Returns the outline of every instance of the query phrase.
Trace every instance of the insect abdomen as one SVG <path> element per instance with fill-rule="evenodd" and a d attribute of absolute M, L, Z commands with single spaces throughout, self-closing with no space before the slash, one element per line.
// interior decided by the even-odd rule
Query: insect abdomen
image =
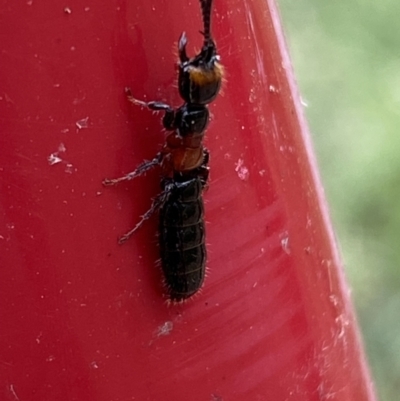
<path fill-rule="evenodd" d="M 203 200 L 201 196 L 203 185 L 199 178 L 192 178 L 183 182 L 175 182 L 169 198 L 162 207 L 160 211 L 160 246 L 162 267 L 171 300 L 177 302 L 187 299 L 200 289 L 204 280 L 206 258 L 204 212 Z"/>

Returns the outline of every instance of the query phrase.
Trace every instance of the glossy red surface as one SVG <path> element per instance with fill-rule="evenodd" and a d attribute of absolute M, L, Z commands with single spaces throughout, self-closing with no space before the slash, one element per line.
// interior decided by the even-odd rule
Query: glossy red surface
<path fill-rule="evenodd" d="M 137 98 L 181 104 L 176 88 L 175 53 L 176 41 L 183 29 L 188 33 L 190 51 L 201 45 L 201 22 L 198 1 L 159 0 L 62 2 L 33 0 L 22 2 L 3 2 L 0 7 L 1 61 L 0 110 L 0 200 L 1 214 L 0 237 L 0 307 L 2 327 L 0 331 L 0 400 L 23 401 L 109 401 L 336 400 L 375 400 L 332 233 L 309 140 L 273 0 L 215 0 L 214 33 L 227 72 L 223 95 L 210 107 L 214 116 L 206 138 L 211 154 L 211 181 L 206 196 L 209 272 L 202 294 L 183 305 L 166 306 L 157 259 L 157 218 L 152 219 L 125 246 L 117 246 L 117 237 L 132 227 L 160 189 L 158 171 L 114 188 L 102 188 L 103 177 L 114 177 L 133 170 L 138 163 L 155 155 L 163 141 L 160 117 L 127 103 L 122 89 L 129 85 Z"/>

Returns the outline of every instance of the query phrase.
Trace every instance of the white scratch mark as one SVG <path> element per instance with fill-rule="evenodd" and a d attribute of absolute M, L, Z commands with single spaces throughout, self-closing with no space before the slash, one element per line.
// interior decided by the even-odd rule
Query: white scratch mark
<path fill-rule="evenodd" d="M 15 398 L 18 401 L 20 400 L 16 393 L 14 389 L 14 385 L 12 384 L 10 384 L 9 388 L 11 393 Z"/>

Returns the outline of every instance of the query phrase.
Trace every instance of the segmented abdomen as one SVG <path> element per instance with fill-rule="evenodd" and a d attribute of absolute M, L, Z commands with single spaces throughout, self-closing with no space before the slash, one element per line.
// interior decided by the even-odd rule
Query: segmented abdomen
<path fill-rule="evenodd" d="M 200 178 L 191 178 L 182 182 L 172 181 L 171 194 L 160 210 L 160 236 L 159 240 L 162 266 L 171 301 L 178 302 L 190 297 L 200 289 L 204 280 L 205 272 L 206 255 L 205 240 L 204 207 L 202 198 L 203 184 Z"/>

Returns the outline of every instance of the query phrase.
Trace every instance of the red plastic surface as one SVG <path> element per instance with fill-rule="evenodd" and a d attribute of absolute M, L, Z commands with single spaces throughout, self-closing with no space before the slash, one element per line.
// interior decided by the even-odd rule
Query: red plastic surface
<path fill-rule="evenodd" d="M 201 45 L 200 8 L 196 0 L 62 1 L 3 1 L 0 7 L 1 62 L 0 101 L 0 210 L 0 308 L 2 327 L 0 331 L 0 399 L 15 401 L 129 401 L 341 400 L 375 400 L 327 214 L 308 137 L 274 5 L 263 0 L 215 0 L 213 31 L 227 72 L 223 95 L 210 107 L 213 115 L 206 141 L 211 154 L 211 182 L 205 197 L 210 271 L 201 295 L 183 305 L 167 306 L 163 293 L 161 272 L 157 267 L 157 218 L 152 219 L 126 244 L 118 247 L 116 238 L 132 227 L 160 189 L 158 171 L 114 188 L 102 188 L 102 178 L 119 176 L 134 169 L 143 159 L 153 157 L 164 141 L 160 117 L 127 103 L 123 89 L 129 85 L 137 98 L 181 104 L 176 88 L 176 41 L 183 29 L 188 33 L 190 51 Z"/>

